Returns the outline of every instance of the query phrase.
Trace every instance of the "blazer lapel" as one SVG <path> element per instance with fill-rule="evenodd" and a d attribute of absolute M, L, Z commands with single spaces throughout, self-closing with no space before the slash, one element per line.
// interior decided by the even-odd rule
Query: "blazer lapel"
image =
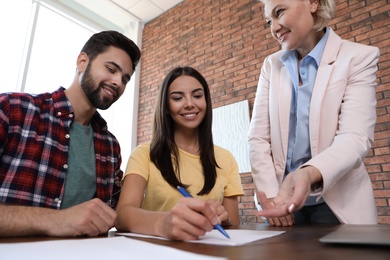
<path fill-rule="evenodd" d="M 289 127 L 290 115 L 290 111 L 292 92 L 293 85 L 288 72 L 287 68 L 283 66 L 281 69 L 280 77 L 279 102 L 280 105 L 279 110 L 279 122 L 280 126 L 281 136 L 283 147 L 283 154 L 287 155 L 288 143 Z"/>
<path fill-rule="evenodd" d="M 334 61 L 336 60 L 337 54 L 341 45 L 341 38 L 329 27 L 330 32 L 323 54 L 321 60 L 317 73 L 312 95 L 310 107 L 310 114 L 309 118 L 310 122 L 310 137 L 311 151 L 313 156 L 318 153 L 318 143 L 320 124 L 320 115 L 322 108 L 322 100 L 326 92 L 327 87 L 334 67 L 333 66 Z"/>

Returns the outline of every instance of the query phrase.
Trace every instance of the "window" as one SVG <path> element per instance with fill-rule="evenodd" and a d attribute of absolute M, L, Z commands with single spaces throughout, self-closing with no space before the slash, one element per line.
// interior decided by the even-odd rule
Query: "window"
<path fill-rule="evenodd" d="M 2 36 L 0 43 L 2 58 L 0 65 L 1 74 L 0 81 L 0 92 L 11 92 L 18 91 L 33 93 L 51 92 L 62 86 L 66 88 L 72 83 L 75 73 L 77 56 L 85 42 L 93 33 L 104 30 L 116 30 L 126 35 L 139 45 L 140 22 L 108 0 L 81 1 L 77 0 L 13 0 L 3 2 L 0 11 L 0 25 Z M 132 112 L 137 109 L 138 97 L 139 73 L 135 72 L 127 86 L 124 94 L 115 104 L 105 111 L 99 111 L 106 120 L 110 131 L 116 136 L 121 145 L 123 162 L 122 168 L 126 166 L 128 157 L 136 144 L 137 118 L 137 112 Z"/>
<path fill-rule="evenodd" d="M 25 43 L 28 28 L 30 13 L 32 6 L 31 1 L 21 0 L 14 0 L 12 1 L 3 2 L 0 11 L 0 27 L 2 36 L 2 40 L 0 42 L 0 48 L 2 60 L 0 63 L 1 78 L 0 76 L 0 92 L 18 91 L 17 86 L 17 82 L 21 64 L 24 46 L 24 41 Z"/>
<path fill-rule="evenodd" d="M 91 35 L 96 32 L 82 26 L 74 21 L 62 16 L 43 6 L 39 10 L 34 39 L 24 92 L 33 93 L 51 92 L 62 86 L 66 88 L 71 84 L 75 73 L 77 57 L 82 47 Z"/>

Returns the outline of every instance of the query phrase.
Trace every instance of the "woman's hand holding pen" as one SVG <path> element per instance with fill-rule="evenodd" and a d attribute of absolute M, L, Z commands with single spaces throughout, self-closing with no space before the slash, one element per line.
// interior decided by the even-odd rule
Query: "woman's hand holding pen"
<path fill-rule="evenodd" d="M 193 198 L 182 198 L 170 212 L 168 212 L 161 226 L 163 236 L 176 240 L 195 240 L 199 237 L 205 235 L 205 233 L 212 230 L 213 228 L 219 221 L 217 213 L 218 211 L 214 204 L 211 204 L 205 200 Z"/>
<path fill-rule="evenodd" d="M 212 199 L 208 199 L 207 202 L 208 203 L 214 208 L 216 209 L 219 222 L 223 225 L 221 226 L 226 226 L 230 225 L 229 220 L 229 215 L 225 208 L 221 203 L 220 201 Z"/>

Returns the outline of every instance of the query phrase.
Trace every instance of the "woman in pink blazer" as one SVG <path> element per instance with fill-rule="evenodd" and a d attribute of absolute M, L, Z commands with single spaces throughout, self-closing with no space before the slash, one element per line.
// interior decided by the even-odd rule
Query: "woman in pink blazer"
<path fill-rule="evenodd" d="M 249 144 L 252 173 L 261 209 L 259 216 L 266 217 L 271 225 L 282 226 L 290 226 L 294 224 L 322 223 L 374 224 L 378 221 L 372 186 L 363 161 L 373 142 L 376 117 L 376 75 L 379 52 L 378 48 L 342 40 L 327 24 L 333 17 L 335 6 L 334 0 L 264 0 L 265 18 L 271 29 L 272 36 L 277 39 L 283 49 L 271 55 L 264 60 L 259 80 L 249 132 Z"/>

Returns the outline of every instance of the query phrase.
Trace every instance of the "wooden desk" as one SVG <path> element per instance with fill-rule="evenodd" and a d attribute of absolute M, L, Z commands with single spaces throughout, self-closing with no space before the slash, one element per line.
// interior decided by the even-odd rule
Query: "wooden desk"
<path fill-rule="evenodd" d="M 383 259 L 390 260 L 390 248 L 383 246 L 371 246 L 335 245 L 331 245 L 320 243 L 319 238 L 337 229 L 340 226 L 326 225 L 304 226 L 298 226 L 287 228 L 283 228 L 271 227 L 266 224 L 251 224 L 233 227 L 231 228 L 241 229 L 264 230 L 282 230 L 287 231 L 283 234 L 262 240 L 257 241 L 253 243 L 241 246 L 221 246 L 193 243 L 172 241 L 160 240 L 145 238 L 131 238 L 153 243 L 191 252 L 205 255 L 225 257 L 232 260 L 261 259 L 285 259 L 292 260 L 297 259 L 301 260 L 312 259 L 327 259 L 331 260 L 340 259 L 365 259 L 372 260 Z M 39 241 L 56 240 L 59 238 L 28 237 L 24 238 L 0 238 L 0 243 L 9 242 L 20 242 Z"/>

